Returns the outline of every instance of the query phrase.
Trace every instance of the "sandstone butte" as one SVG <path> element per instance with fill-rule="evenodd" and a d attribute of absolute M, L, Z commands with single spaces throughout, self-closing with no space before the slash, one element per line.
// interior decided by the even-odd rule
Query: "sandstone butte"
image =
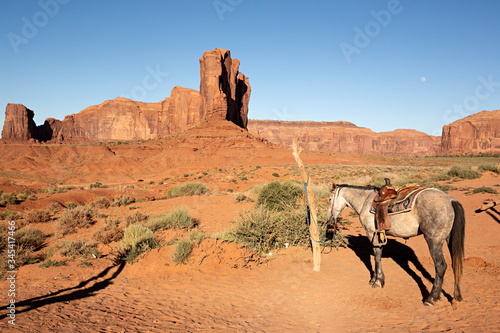
<path fill-rule="evenodd" d="M 5 122 L 2 132 L 2 142 L 36 142 L 73 143 L 141 140 L 154 139 L 185 130 L 205 120 L 228 120 L 271 143 L 290 149 L 293 138 L 298 138 L 300 147 L 307 150 L 359 154 L 380 154 L 418 156 L 480 154 L 500 154 L 500 110 L 480 112 L 444 126 L 441 138 L 414 130 L 408 129 L 377 133 L 367 128 L 359 127 L 346 121 L 328 122 L 257 120 L 248 120 L 248 108 L 251 90 L 248 77 L 239 72 L 239 60 L 231 57 L 230 50 L 216 49 L 204 52 L 200 62 L 200 91 L 176 86 L 172 90 L 170 96 L 157 103 L 146 103 L 119 97 L 85 109 L 75 114 L 68 115 L 62 121 L 48 117 L 42 125 L 37 126 L 33 120 L 34 112 L 23 105 L 9 103 L 6 108 Z"/>
<path fill-rule="evenodd" d="M 34 112 L 23 105 L 9 103 L 6 108 L 6 113 L 2 136 L 3 142 L 83 142 L 125 140 L 143 140 L 157 138 L 187 129 L 191 125 L 214 118 L 228 120 L 243 128 L 247 126 L 248 105 L 251 91 L 248 77 L 239 72 L 239 60 L 232 58 L 229 50 L 217 49 L 204 52 L 200 62 L 200 91 L 176 86 L 172 90 L 170 96 L 157 103 L 145 103 L 119 97 L 85 109 L 78 113 L 66 116 L 62 121 L 52 118 L 46 119 L 43 125 L 37 126 L 33 120 Z"/>
<path fill-rule="evenodd" d="M 480 154 L 496 154 L 500 153 L 500 109 L 493 111 L 484 111 L 477 113 L 456 121 L 448 125 L 443 126 L 440 154 L 448 155 L 452 154 L 457 155 L 471 154 L 475 155 Z"/>
<path fill-rule="evenodd" d="M 249 120 L 248 129 L 250 133 L 264 138 L 271 142 L 286 148 L 291 148 L 292 141 L 295 136 L 303 149 L 319 151 L 362 154 L 379 154 L 417 156 L 500 154 L 500 110 L 494 111 L 482 111 L 444 126 L 442 136 L 432 136 L 425 133 L 410 129 L 402 129 L 386 132 L 377 133 L 367 128 L 359 127 L 352 123 L 343 121 L 331 122 L 291 121 L 257 120 Z"/>

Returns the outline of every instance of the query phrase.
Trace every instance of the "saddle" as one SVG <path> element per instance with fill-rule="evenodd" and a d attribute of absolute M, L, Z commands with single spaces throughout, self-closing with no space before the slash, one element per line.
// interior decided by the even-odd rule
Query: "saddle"
<path fill-rule="evenodd" d="M 410 194 L 420 187 L 415 183 L 405 185 L 399 188 L 392 185 L 389 178 L 385 178 L 386 184 L 381 187 L 374 199 L 373 204 L 375 207 L 375 218 L 377 230 L 372 241 L 374 245 L 384 245 L 388 242 L 385 236 L 385 231 L 391 229 L 391 225 L 389 219 L 389 206 L 404 200 Z"/>

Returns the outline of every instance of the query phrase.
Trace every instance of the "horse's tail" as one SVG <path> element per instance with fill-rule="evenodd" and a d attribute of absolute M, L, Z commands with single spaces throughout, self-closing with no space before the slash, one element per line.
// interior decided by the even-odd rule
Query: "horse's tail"
<path fill-rule="evenodd" d="M 454 296 L 455 300 L 460 301 L 462 300 L 462 297 L 459 284 L 461 280 L 462 275 L 462 271 L 464 256 L 464 247 L 465 225 L 465 217 L 463 208 L 461 204 L 457 201 L 453 199 L 452 204 L 455 214 L 453 225 L 450 234 L 448 245 L 450 252 L 452 260 L 452 268 L 453 268 L 455 284 L 454 289 Z"/>

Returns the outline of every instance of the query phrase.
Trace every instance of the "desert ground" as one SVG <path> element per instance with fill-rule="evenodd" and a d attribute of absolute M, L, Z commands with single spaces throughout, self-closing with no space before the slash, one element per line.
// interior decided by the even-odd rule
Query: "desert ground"
<path fill-rule="evenodd" d="M 436 184 L 449 186 L 448 192 L 463 205 L 466 216 L 465 257 L 462 284 L 463 302 L 452 302 L 453 276 L 448 249 L 444 250 L 448 266 L 441 299 L 434 307 L 422 305 L 432 286 L 434 267 L 424 238 L 390 239 L 384 250 L 382 262 L 386 279 L 385 288 L 375 290 L 368 284 L 373 262 L 371 247 L 357 218 L 347 211 L 342 216 L 350 222 L 341 232 L 349 239 L 349 245 L 337 248 L 324 247 L 320 272 L 313 271 L 311 249 L 306 247 L 285 247 L 260 255 L 238 244 L 214 237 L 205 238 L 196 245 L 186 264 L 175 264 L 172 259 L 173 247 L 168 241 L 183 236 L 190 231 L 178 230 L 160 231 L 155 234 L 164 245 L 145 252 L 132 262 L 117 261 L 118 241 L 99 245 L 100 257 L 66 260 L 62 266 L 43 267 L 37 262 L 20 267 L 15 280 L 15 297 L 8 297 L 11 280 L 0 280 L 1 302 L 0 332 L 354 332 L 358 331 L 375 332 L 498 332 L 500 325 L 500 209 L 476 212 L 484 201 L 500 201 L 500 194 L 473 190 L 484 187 L 500 191 L 500 175 L 486 170 L 480 178 L 441 181 Z M 29 189 L 36 197 L 0 207 L 5 224 L 12 219 L 5 212 L 20 214 L 16 221 L 19 228 L 23 227 L 23 213 L 58 206 L 48 222 L 32 224 L 48 236 L 44 244 L 35 254 L 41 256 L 53 245 L 62 240 L 92 239 L 92 235 L 110 219 L 118 220 L 122 226 L 127 217 L 137 212 L 147 215 L 166 213 L 177 207 L 184 207 L 198 223 L 197 229 L 209 235 L 225 232 L 244 214 L 256 206 L 254 188 L 276 179 L 301 181 L 290 150 L 280 148 L 226 124 L 205 126 L 167 138 L 142 142 L 70 145 L 18 144 L 1 144 L 0 191 L 18 194 Z M 460 163 L 472 167 L 499 162 L 493 157 L 446 157 L 424 158 L 319 153 L 304 151 L 301 156 L 312 181 L 326 186 L 329 182 L 369 184 L 388 175 L 397 180 L 424 178 Z M 88 205 L 102 197 L 112 200 L 121 195 L 135 200 L 128 205 L 98 209 L 95 224 L 64 236 L 59 233 L 57 221 L 68 205 Z M 168 188 L 190 181 L 206 183 L 210 192 L 199 196 L 167 197 Z M 11 299 L 15 299 L 15 325 L 11 325 L 7 307 Z M 107 186 L 103 188 L 88 188 L 96 181 Z M 68 187 L 60 193 L 48 190 Z M 242 193 L 249 200 L 237 200 Z"/>

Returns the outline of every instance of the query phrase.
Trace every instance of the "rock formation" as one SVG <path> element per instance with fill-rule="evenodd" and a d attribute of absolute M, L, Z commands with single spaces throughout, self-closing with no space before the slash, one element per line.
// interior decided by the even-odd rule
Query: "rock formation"
<path fill-rule="evenodd" d="M 66 116 L 62 121 L 49 117 L 42 126 L 36 126 L 33 120 L 34 112 L 19 104 L 7 104 L 6 117 L 1 138 L 6 141 L 21 141 L 33 140 L 40 141 L 75 142 L 125 140 L 145 140 L 164 136 L 187 129 L 191 125 L 198 123 L 202 120 L 214 117 L 230 121 L 243 128 L 247 126 L 248 105 L 251 91 L 248 78 L 239 72 L 239 60 L 231 58 L 229 50 L 218 49 L 205 52 L 200 61 L 200 91 L 176 86 L 172 89 L 170 96 L 163 101 L 155 103 L 145 103 L 124 98 L 118 98 L 104 102 L 98 105 L 88 107 L 80 112 Z"/>
<path fill-rule="evenodd" d="M 486 154 L 500 154 L 500 109 L 493 111 L 483 111 L 469 116 L 444 126 L 441 139 L 441 148 L 440 153 L 444 155 Z"/>
<path fill-rule="evenodd" d="M 51 137 L 51 130 L 47 120 L 42 126 L 36 126 L 34 119 L 34 112 L 21 104 L 8 103 L 6 108 L 4 126 L 2 132 L 2 138 L 11 140 L 12 141 L 31 141 L 35 140 L 40 141 L 45 141 Z"/>
<path fill-rule="evenodd" d="M 231 121 L 241 127 L 246 129 L 248 110 L 248 105 L 250 94 L 250 87 L 248 78 L 239 72 L 239 60 L 231 58 L 229 50 L 217 49 L 216 50 L 206 51 L 200 61 L 200 91 L 203 101 L 203 107 L 206 117 L 216 116 Z"/>
<path fill-rule="evenodd" d="M 297 137 L 299 146 L 303 149 L 312 150 L 334 152 L 364 154 L 381 154 L 427 156 L 436 154 L 439 150 L 439 138 L 414 130 L 397 130 L 389 132 L 376 133 L 367 128 L 359 127 L 351 123 L 343 121 L 335 122 L 285 121 L 260 120 L 250 120 L 248 124 L 248 130 L 255 135 L 265 138 L 271 142 L 286 148 L 291 148 L 293 138 Z"/>

